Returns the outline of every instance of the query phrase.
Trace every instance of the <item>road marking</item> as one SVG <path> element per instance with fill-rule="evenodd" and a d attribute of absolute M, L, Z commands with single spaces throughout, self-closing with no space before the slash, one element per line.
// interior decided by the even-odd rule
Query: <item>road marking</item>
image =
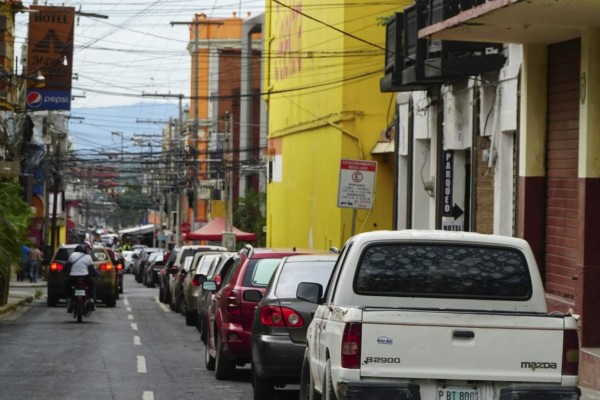
<path fill-rule="evenodd" d="M 129 302 L 127 298 L 125 296 L 124 300 L 124 304 L 125 306 L 129 306 Z"/>
<path fill-rule="evenodd" d="M 130 320 L 134 320 L 134 316 L 130 314 L 128 316 L 129 321 Z"/>
<path fill-rule="evenodd" d="M 141 338 L 138 336 L 134 336 L 134 345 L 141 345 Z"/>
<path fill-rule="evenodd" d="M 160 302 L 158 297 L 155 297 L 155 300 L 159 306 L 163 309 L 164 312 L 169 312 L 170 310 L 166 305 Z"/>
<path fill-rule="evenodd" d="M 140 373 L 147 373 L 146 365 L 146 361 L 144 356 L 137 356 L 137 372 Z"/>
<path fill-rule="evenodd" d="M 132 330 L 137 331 L 138 329 L 137 325 L 136 323 L 132 323 L 131 326 Z"/>
<path fill-rule="evenodd" d="M 143 396 L 142 400 L 154 400 L 154 397 L 153 392 L 149 391 L 145 391 L 144 393 L 143 391 Z"/>
<path fill-rule="evenodd" d="M 128 312 L 132 312 L 132 308 L 130 307 L 126 307 L 126 309 Z"/>

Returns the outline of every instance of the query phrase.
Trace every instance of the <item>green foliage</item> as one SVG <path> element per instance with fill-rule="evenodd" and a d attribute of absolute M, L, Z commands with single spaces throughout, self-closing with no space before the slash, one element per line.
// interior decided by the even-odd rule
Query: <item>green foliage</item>
<path fill-rule="evenodd" d="M 10 179 L 2 179 L 0 182 L 0 274 L 6 276 L 10 276 L 10 266 L 14 263 L 19 263 L 21 256 L 21 246 L 27 242 L 27 231 L 31 215 L 30 206 L 22 199 L 22 188 L 17 181 Z"/>
<path fill-rule="evenodd" d="M 259 247 L 264 246 L 266 242 L 265 234 L 263 231 L 266 221 L 263 212 L 266 202 L 266 195 L 263 193 L 259 193 L 251 191 L 246 191 L 243 196 L 239 198 L 238 203 L 234 208 L 234 225 L 244 231 L 256 234 L 257 239 L 253 244 L 254 246 Z"/>
<path fill-rule="evenodd" d="M 142 216 L 146 209 L 154 208 L 152 196 L 141 193 L 141 188 L 129 185 L 126 189 L 119 197 L 114 199 L 117 207 L 110 219 L 115 221 L 115 226 L 133 226 L 139 224 Z"/>

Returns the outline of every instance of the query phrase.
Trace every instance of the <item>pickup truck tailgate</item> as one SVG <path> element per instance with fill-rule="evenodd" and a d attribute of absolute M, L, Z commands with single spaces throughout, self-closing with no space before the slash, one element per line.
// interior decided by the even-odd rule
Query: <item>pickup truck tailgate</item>
<path fill-rule="evenodd" d="M 470 313 L 366 309 L 363 314 L 361 349 L 361 376 L 366 377 L 457 379 L 496 381 L 561 382 L 564 319 L 558 317 L 542 315 Z"/>

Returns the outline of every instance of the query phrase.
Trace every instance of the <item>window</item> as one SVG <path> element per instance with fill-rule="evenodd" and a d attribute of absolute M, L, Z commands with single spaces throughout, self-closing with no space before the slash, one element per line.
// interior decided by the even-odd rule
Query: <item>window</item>
<path fill-rule="evenodd" d="M 387 244 L 370 246 L 363 253 L 355 276 L 354 289 L 357 294 L 384 296 L 430 297 L 514 300 L 529 300 L 532 290 L 528 267 L 522 254 L 515 249 L 475 245 L 451 245 L 423 243 L 421 244 Z"/>
<path fill-rule="evenodd" d="M 280 273 L 275 291 L 275 295 L 280 298 L 295 298 L 297 290 L 298 284 L 302 282 L 310 282 L 319 283 L 325 288 L 328 282 L 335 263 L 335 258 L 330 261 L 296 262 L 293 262 L 284 264 Z"/>
<path fill-rule="evenodd" d="M 248 287 L 266 287 L 270 280 L 281 259 L 282 258 L 265 258 L 261 259 L 251 259 L 250 261 L 244 277 L 243 286 Z"/>

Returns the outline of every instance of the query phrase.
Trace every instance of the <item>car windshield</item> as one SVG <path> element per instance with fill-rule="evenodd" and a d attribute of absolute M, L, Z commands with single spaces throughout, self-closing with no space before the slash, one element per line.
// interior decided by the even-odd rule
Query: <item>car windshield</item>
<path fill-rule="evenodd" d="M 514 249 L 477 245 L 456 245 L 421 243 L 417 244 L 383 244 L 373 245 L 367 248 L 360 259 L 354 282 L 354 292 L 363 295 L 424 297 L 445 297 L 483 299 L 518 300 L 524 301 L 530 298 L 532 290 L 527 262 L 521 252 Z"/>

